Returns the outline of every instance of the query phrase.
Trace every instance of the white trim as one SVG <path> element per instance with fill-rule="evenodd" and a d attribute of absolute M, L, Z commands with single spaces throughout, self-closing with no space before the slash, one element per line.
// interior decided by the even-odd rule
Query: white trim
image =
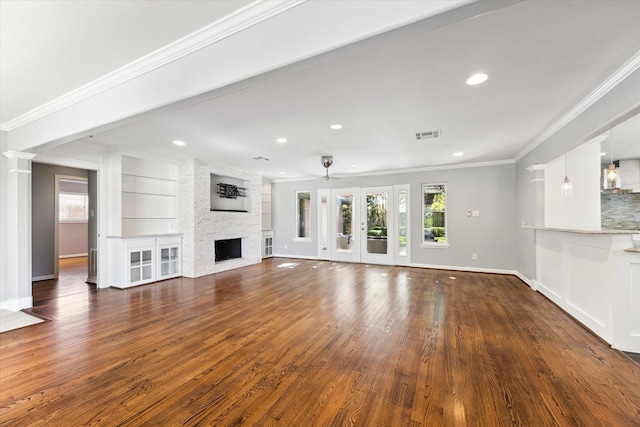
<path fill-rule="evenodd" d="M 531 280 L 518 271 L 515 271 L 514 274 L 517 277 L 530 287 L 533 291 L 537 290 L 536 282 L 535 280 Z"/>
<path fill-rule="evenodd" d="M 536 138 L 515 157 L 514 161 L 519 161 L 525 156 L 547 140 L 561 129 L 580 115 L 630 75 L 640 68 L 640 51 L 639 51 L 620 68 L 610 76 L 594 90 L 550 127 Z"/>
<path fill-rule="evenodd" d="M 316 260 L 329 262 L 333 262 L 335 261 L 324 260 L 326 259 L 321 259 L 316 256 L 303 256 L 299 255 L 281 254 L 276 254 L 274 253 L 271 258 L 284 258 L 299 259 Z"/>
<path fill-rule="evenodd" d="M 75 254 L 61 255 L 60 254 L 59 259 L 73 258 L 78 257 L 88 257 L 88 253 L 77 253 L 79 254 Z"/>
<path fill-rule="evenodd" d="M 292 0 L 275 2 L 258 0 L 251 3 L 233 13 L 128 64 L 45 104 L 0 125 L 0 130 L 9 132 L 89 98 L 184 57 L 190 54 L 260 23 L 303 3 L 308 0 Z"/>
<path fill-rule="evenodd" d="M 426 242 L 422 242 L 419 247 L 425 249 L 448 249 L 451 245 L 446 243 Z"/>
<path fill-rule="evenodd" d="M 31 280 L 32 282 L 36 281 L 51 280 L 56 278 L 55 275 L 42 275 L 44 276 L 40 276 L 32 277 Z"/>
<path fill-rule="evenodd" d="M 33 173 L 29 170 L 13 169 L 11 169 L 7 172 L 12 173 L 21 173 L 30 174 Z"/>
<path fill-rule="evenodd" d="M 10 151 L 5 151 L 3 154 L 9 159 L 23 159 L 30 160 L 34 158 L 37 154 L 12 150 L 8 150 Z M 0 129 L 0 130 L 4 130 L 5 129 Z"/>
<path fill-rule="evenodd" d="M 4 309 L 12 311 L 19 311 L 24 309 L 33 308 L 33 300 L 31 296 L 30 297 L 26 297 L 15 299 L 11 299 L 4 301 L 0 302 L 0 309 Z"/>
<path fill-rule="evenodd" d="M 462 169 L 480 167 L 498 166 L 501 165 L 515 164 L 517 162 L 511 158 L 507 160 L 501 160 L 484 162 L 457 164 L 451 164 L 435 166 L 430 166 L 415 168 L 394 169 L 388 170 L 367 172 L 355 174 L 336 174 L 332 175 L 333 178 L 348 179 L 369 176 L 389 175 L 414 173 L 445 170 Z M 308 177 L 272 179 L 272 183 L 286 182 L 309 181 L 315 181 L 319 179 L 317 176 L 306 176 Z"/>
<path fill-rule="evenodd" d="M 473 267 L 459 266 L 440 265 L 426 264 L 411 263 L 410 267 L 444 270 L 460 271 L 469 272 L 487 273 L 498 274 L 513 275 L 520 278 L 515 270 L 498 269 Z"/>

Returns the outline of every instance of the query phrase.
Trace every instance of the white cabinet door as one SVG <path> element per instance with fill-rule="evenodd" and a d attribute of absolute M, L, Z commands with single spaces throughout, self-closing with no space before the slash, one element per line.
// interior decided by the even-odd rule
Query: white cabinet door
<path fill-rule="evenodd" d="M 158 280 L 166 279 L 179 276 L 181 275 L 181 245 L 177 244 L 172 244 L 170 245 L 164 245 L 158 246 Z"/>
<path fill-rule="evenodd" d="M 127 250 L 128 279 L 127 281 L 129 286 L 137 285 L 150 282 L 155 280 L 154 269 L 154 247 L 147 247 L 145 248 L 136 248 Z"/>

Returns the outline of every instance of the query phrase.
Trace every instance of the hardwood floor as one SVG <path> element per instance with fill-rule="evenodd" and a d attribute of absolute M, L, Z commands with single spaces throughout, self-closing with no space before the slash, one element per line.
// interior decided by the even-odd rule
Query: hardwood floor
<path fill-rule="evenodd" d="M 545 298 L 512 276 L 271 258 L 258 265 L 195 279 L 175 279 L 125 290 L 97 289 L 41 300 L 33 310 L 53 320 L 0 335 L 0 425 L 220 425 L 297 426 L 320 425 L 399 426 L 517 425 L 528 426 L 640 426 L 640 366 L 591 334 Z"/>

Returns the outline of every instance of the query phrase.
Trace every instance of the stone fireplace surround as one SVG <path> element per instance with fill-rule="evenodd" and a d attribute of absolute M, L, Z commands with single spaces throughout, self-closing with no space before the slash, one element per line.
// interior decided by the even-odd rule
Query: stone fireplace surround
<path fill-rule="evenodd" d="M 178 200 L 180 229 L 183 233 L 183 276 L 193 278 L 254 264 L 261 262 L 262 212 L 262 179 L 260 175 L 226 166 L 194 159 L 180 161 L 178 168 Z M 211 180 L 211 173 L 244 181 L 248 191 L 249 205 L 248 212 L 222 212 L 210 210 Z M 242 238 L 242 257 L 219 262 L 215 261 L 214 241 L 233 238 Z"/>

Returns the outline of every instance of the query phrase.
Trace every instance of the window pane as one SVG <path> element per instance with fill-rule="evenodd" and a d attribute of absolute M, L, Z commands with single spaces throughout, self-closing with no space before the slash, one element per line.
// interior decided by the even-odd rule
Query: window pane
<path fill-rule="evenodd" d="M 366 193 L 367 211 L 367 252 L 373 254 L 387 254 L 387 204 L 387 192 Z"/>
<path fill-rule="evenodd" d="M 310 238 L 310 192 L 296 192 L 296 211 L 297 220 L 296 237 L 299 238 Z"/>
<path fill-rule="evenodd" d="M 398 255 L 403 256 L 407 256 L 407 239 L 406 235 L 407 227 L 407 192 L 403 190 L 398 192 Z"/>
<path fill-rule="evenodd" d="M 77 194 L 61 193 L 59 195 L 59 221 L 84 221 L 88 220 L 88 195 Z"/>
<path fill-rule="evenodd" d="M 423 208 L 424 229 L 423 238 L 424 243 L 447 243 L 446 220 L 446 184 L 437 184 L 435 185 L 423 185 L 423 197 L 424 201 Z"/>
<path fill-rule="evenodd" d="M 347 193 L 349 194 L 338 194 L 336 201 L 337 213 L 336 211 L 337 219 L 336 223 L 337 233 L 337 251 L 353 253 L 354 247 L 352 240 L 353 221 L 352 208 L 354 198 L 353 194 Z"/>

